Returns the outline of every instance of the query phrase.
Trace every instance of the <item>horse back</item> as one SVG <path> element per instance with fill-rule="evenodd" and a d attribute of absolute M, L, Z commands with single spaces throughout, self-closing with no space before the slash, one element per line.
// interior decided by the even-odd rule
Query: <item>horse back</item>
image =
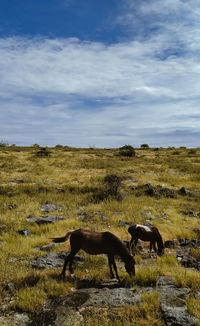
<path fill-rule="evenodd" d="M 117 254 L 120 250 L 125 248 L 120 240 L 113 234 L 109 232 L 99 232 L 81 229 L 72 232 L 70 239 L 71 247 L 75 250 L 79 250 L 81 249 L 90 254 L 113 254 L 113 255 Z"/>
<path fill-rule="evenodd" d="M 144 241 L 152 241 L 154 237 L 154 230 L 153 232 L 152 228 L 148 227 L 148 229 L 144 227 L 141 225 L 136 224 L 136 225 L 131 226 L 128 228 L 128 232 L 131 234 L 132 238 L 136 239 L 140 239 Z"/>

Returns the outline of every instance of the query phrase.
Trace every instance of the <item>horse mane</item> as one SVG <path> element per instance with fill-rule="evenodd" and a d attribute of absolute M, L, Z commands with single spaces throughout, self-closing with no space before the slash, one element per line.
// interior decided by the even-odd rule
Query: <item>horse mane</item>
<path fill-rule="evenodd" d="M 115 236 L 114 237 L 116 238 L 118 249 L 119 255 L 122 260 L 123 261 L 125 262 L 126 260 L 131 258 L 132 257 L 129 252 L 126 246 L 120 239 Z"/>

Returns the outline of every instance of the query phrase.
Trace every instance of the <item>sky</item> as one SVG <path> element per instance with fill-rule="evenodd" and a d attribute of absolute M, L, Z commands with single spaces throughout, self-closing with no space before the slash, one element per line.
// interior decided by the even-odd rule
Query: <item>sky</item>
<path fill-rule="evenodd" d="M 136 147 L 146 143 L 153 147 L 183 146 L 192 147 L 200 147 L 200 2 L 195 0 L 43 0 L 0 0 L 0 142 L 25 146 L 36 144 L 43 146 L 55 146 L 59 144 L 76 147 L 118 148 L 126 144 Z"/>

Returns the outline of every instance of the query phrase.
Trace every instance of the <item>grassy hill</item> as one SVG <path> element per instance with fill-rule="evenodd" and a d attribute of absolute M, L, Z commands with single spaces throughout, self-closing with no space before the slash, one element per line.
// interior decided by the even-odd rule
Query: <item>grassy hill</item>
<path fill-rule="evenodd" d="M 175 239 L 190 239 L 199 237 L 197 232 L 200 228 L 200 148 L 193 149 L 181 148 L 136 148 L 130 157 L 125 151 L 128 149 L 102 149 L 92 148 L 84 149 L 65 147 L 59 145 L 53 148 L 40 148 L 36 145 L 31 147 L 1 146 L 0 151 L 0 294 L 1 314 L 6 314 L 13 310 L 32 312 L 41 309 L 46 299 L 51 296 L 63 296 L 70 292 L 77 285 L 73 279 L 60 280 L 58 276 L 62 269 L 50 270 L 33 270 L 29 263 L 34 257 L 44 255 L 44 251 L 36 251 L 35 248 L 41 247 L 51 242 L 49 238 L 63 235 L 69 230 L 84 228 L 100 231 L 110 231 L 123 240 L 130 240 L 130 236 L 123 222 L 135 224 L 153 223 L 159 229 L 164 241 Z M 186 274 L 184 268 L 177 264 L 173 251 L 169 251 L 152 263 L 144 263 L 140 253 L 135 256 L 136 262 L 136 277 L 131 281 L 122 268 L 119 272 L 125 284 L 134 286 L 150 282 L 160 275 L 174 276 L 178 285 L 200 290 L 200 277 L 199 272 L 192 270 Z M 88 276 L 92 278 L 109 280 L 107 260 L 100 256 L 89 256 L 82 253 L 85 257 L 85 262 L 76 268 L 75 274 L 78 279 Z M 28 217 L 38 217 L 44 215 L 67 216 L 63 220 L 50 224 L 32 224 L 27 221 Z M 148 321 L 151 312 L 147 305 L 139 310 L 146 309 L 146 317 L 137 315 L 147 321 L 145 325 L 160 325 L 155 320 L 159 320 L 157 298 L 151 299 L 155 312 L 154 321 Z M 187 302 L 192 313 L 200 318 L 199 300 L 194 297 Z M 46 204 L 55 204 L 59 209 L 49 213 L 41 211 L 41 207 Z M 54 252 L 70 249 L 67 241 L 65 246 L 55 247 Z M 31 236 L 22 236 L 17 230 L 29 229 Z M 96 315 L 89 318 L 91 323 L 95 324 Z M 200 250 L 194 250 L 194 255 L 200 256 Z M 128 312 L 120 311 L 121 316 Z M 129 313 L 138 314 L 135 310 Z"/>

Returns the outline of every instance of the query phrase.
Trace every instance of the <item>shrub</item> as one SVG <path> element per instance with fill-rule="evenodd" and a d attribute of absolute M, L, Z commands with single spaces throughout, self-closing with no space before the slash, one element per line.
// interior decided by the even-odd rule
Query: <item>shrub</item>
<path fill-rule="evenodd" d="M 59 144 L 58 144 L 54 147 L 57 149 L 62 149 L 63 147 L 63 145 Z"/>
<path fill-rule="evenodd" d="M 117 175 L 113 174 L 111 174 L 104 177 L 103 182 L 104 186 L 94 189 L 93 194 L 93 199 L 95 202 L 99 202 L 110 198 L 118 200 L 121 200 L 122 198 L 120 193 L 119 192 L 119 187 L 121 186 L 121 182 L 122 178 Z"/>
<path fill-rule="evenodd" d="M 148 149 L 149 147 L 149 145 L 147 144 L 141 144 L 141 148 L 144 149 Z"/>
<path fill-rule="evenodd" d="M 9 146 L 9 144 L 1 141 L 0 143 L 0 147 L 5 147 Z"/>
<path fill-rule="evenodd" d="M 196 153 L 196 150 L 195 149 L 191 149 L 188 153 L 188 154 L 193 155 L 197 154 Z"/>
<path fill-rule="evenodd" d="M 51 152 L 47 151 L 46 147 L 42 147 L 38 152 L 37 150 L 36 157 L 46 157 L 50 155 L 50 153 Z"/>
<path fill-rule="evenodd" d="M 122 178 L 115 174 L 109 174 L 111 175 L 107 175 L 104 179 L 104 182 L 107 186 L 109 190 L 110 194 L 116 195 L 118 192 L 118 190 L 121 185 L 121 182 Z"/>
<path fill-rule="evenodd" d="M 126 145 L 120 148 L 119 149 L 119 154 L 120 156 L 133 157 L 135 156 L 135 152 L 134 148 L 130 145 Z"/>

